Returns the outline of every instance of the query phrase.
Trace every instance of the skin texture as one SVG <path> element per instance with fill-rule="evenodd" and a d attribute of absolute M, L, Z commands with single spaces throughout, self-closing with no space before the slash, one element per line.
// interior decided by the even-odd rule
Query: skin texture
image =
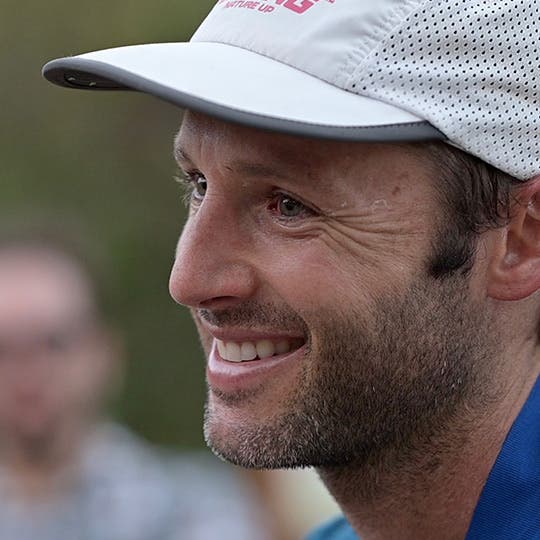
<path fill-rule="evenodd" d="M 251 467 L 315 466 L 363 539 L 444 538 L 463 538 L 482 487 L 506 433 L 538 374 L 537 323 L 528 305 L 502 305 L 499 297 L 517 274 L 515 254 L 508 256 L 508 233 L 494 230 L 479 237 L 472 271 L 436 279 L 430 271 L 445 232 L 435 178 L 418 154 L 406 146 L 345 143 L 300 139 L 227 124 L 196 114 L 188 114 L 176 142 L 176 155 L 193 187 L 190 215 L 179 243 L 170 283 L 172 297 L 191 308 L 209 363 L 209 389 L 205 433 L 213 451 L 238 464 Z M 213 339 L 244 341 L 285 336 L 298 338 L 303 346 L 278 368 L 231 386 L 212 376 Z M 523 270 L 519 290 L 527 292 L 535 286 Z M 534 209 L 527 211 L 529 230 L 537 224 Z M 525 360 L 517 366 L 505 361 L 516 354 Z M 520 243 L 513 238 L 513 248 L 523 254 Z M 516 215 L 531 204 L 524 200 Z"/>
<path fill-rule="evenodd" d="M 90 290 L 86 279 L 71 261 L 56 253 L 39 248 L 11 247 L 0 250 L 0 384 L 0 460 L 18 479 L 15 488 L 25 496 L 33 496 L 52 489 L 51 482 L 61 469 L 68 469 L 97 414 L 118 368 L 116 353 L 110 334 L 98 323 Z"/>

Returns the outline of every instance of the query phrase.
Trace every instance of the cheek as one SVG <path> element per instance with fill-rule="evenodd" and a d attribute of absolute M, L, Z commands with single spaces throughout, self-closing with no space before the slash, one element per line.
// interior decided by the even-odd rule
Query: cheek
<path fill-rule="evenodd" d="M 270 286 L 272 293 L 300 314 L 307 313 L 315 313 L 325 310 L 347 313 L 352 304 L 362 309 L 373 305 L 377 299 L 391 291 L 398 293 L 404 290 L 417 273 L 417 267 L 406 256 L 365 244 L 357 244 L 354 249 L 346 248 L 336 243 L 318 239 L 300 244 L 300 242 L 290 249 L 282 250 L 278 257 L 276 250 L 271 260 L 267 259 L 260 264 L 262 281 Z"/>
<path fill-rule="evenodd" d="M 272 291 L 268 294 L 275 296 L 269 300 L 279 303 L 281 300 L 302 316 L 309 313 L 316 313 L 322 310 L 338 310 L 354 301 L 363 304 L 369 303 L 375 286 L 373 278 L 369 272 L 362 271 L 362 267 L 357 261 L 335 255 L 320 249 L 320 246 L 311 245 L 311 247 L 304 245 L 301 249 L 293 250 L 287 255 L 279 257 L 279 262 L 269 262 L 262 265 L 262 282 L 268 285 Z"/>

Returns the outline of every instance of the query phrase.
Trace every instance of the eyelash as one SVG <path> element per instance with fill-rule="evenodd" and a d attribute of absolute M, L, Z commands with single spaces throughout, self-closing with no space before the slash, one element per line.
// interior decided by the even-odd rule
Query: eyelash
<path fill-rule="evenodd" d="M 198 171 L 186 171 L 180 170 L 178 174 L 174 176 L 174 180 L 179 184 L 182 190 L 182 202 L 188 208 L 193 205 L 195 201 L 199 202 L 195 195 L 197 179 L 204 178 L 204 175 Z"/>

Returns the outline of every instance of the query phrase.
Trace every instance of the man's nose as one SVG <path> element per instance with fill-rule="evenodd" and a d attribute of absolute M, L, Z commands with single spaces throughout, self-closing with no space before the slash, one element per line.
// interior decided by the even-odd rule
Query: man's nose
<path fill-rule="evenodd" d="M 178 243 L 175 261 L 170 278 L 169 287 L 171 295 L 178 303 L 197 308 L 217 309 L 231 307 L 251 298 L 256 289 L 256 271 L 250 260 L 249 234 L 243 234 L 239 222 L 216 201 L 205 200 L 196 213 L 188 220 Z"/>

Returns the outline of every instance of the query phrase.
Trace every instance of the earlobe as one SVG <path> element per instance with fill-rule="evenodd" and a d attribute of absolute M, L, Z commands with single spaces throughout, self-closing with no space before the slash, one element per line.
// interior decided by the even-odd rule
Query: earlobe
<path fill-rule="evenodd" d="M 490 264 L 488 294 L 494 299 L 510 301 L 523 299 L 533 294 L 540 289 L 540 175 L 528 181 L 517 193 L 516 200 L 512 207 L 510 220 L 503 230 L 498 242 L 498 248 Z"/>

